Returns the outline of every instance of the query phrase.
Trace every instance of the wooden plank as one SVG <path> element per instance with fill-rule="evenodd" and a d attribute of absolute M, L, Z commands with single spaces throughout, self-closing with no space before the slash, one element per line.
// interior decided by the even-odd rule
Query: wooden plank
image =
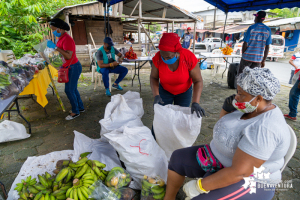
<path fill-rule="evenodd" d="M 144 31 L 151 43 L 154 49 L 156 50 L 156 48 L 151 39 L 148 33 L 141 22 L 140 21 L 140 25 Z M 194 46 L 195 46 L 195 45 L 194 44 Z"/>
<path fill-rule="evenodd" d="M 100 15 L 99 6 L 99 4 L 95 4 L 93 5 L 94 7 L 94 14 L 96 15 Z"/>
<path fill-rule="evenodd" d="M 72 15 L 77 15 L 78 14 L 77 9 L 77 7 L 73 7 L 72 9 L 71 7 L 71 11 Z"/>
<path fill-rule="evenodd" d="M 94 5 L 88 5 L 89 11 L 90 16 L 91 15 L 95 15 L 94 9 Z"/>
<path fill-rule="evenodd" d="M 163 11 L 162 18 L 165 18 L 166 16 L 167 8 L 164 8 Z"/>
<path fill-rule="evenodd" d="M 138 1 L 134 8 L 129 16 L 130 18 L 134 12 L 139 4 L 140 1 Z"/>
<path fill-rule="evenodd" d="M 143 18 L 142 17 L 142 0 L 139 0 L 139 19 Z"/>
<path fill-rule="evenodd" d="M 195 44 L 196 30 L 196 22 L 194 22 L 194 27 L 193 40 L 193 53 L 195 53 Z M 227 67 L 227 64 L 226 65 Z"/>
<path fill-rule="evenodd" d="M 100 16 L 104 16 L 104 8 L 102 3 L 99 3 L 99 12 Z"/>
<path fill-rule="evenodd" d="M 89 7 L 90 6 L 87 5 L 83 6 L 83 14 L 85 15 L 89 15 L 90 13 Z"/>
<path fill-rule="evenodd" d="M 123 2 L 118 3 L 119 6 L 118 7 L 118 13 L 119 11 L 118 15 L 121 16 L 122 16 L 123 12 Z"/>
<path fill-rule="evenodd" d="M 78 6 L 77 9 L 77 14 L 79 15 L 83 15 L 84 14 L 83 11 L 83 6 Z"/>
<path fill-rule="evenodd" d="M 115 17 L 117 16 L 118 6 L 118 4 L 114 4 L 112 7 L 112 16 Z"/>

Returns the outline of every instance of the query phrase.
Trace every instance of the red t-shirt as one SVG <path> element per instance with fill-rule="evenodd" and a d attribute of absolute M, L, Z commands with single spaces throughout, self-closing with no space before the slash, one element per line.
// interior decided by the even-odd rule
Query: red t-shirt
<path fill-rule="evenodd" d="M 192 79 L 190 76 L 190 71 L 197 65 L 198 61 L 196 57 L 191 51 L 186 49 L 182 49 L 179 53 L 180 53 L 179 61 L 179 65 L 177 70 L 173 72 L 169 69 L 168 65 L 163 62 L 159 52 L 158 51 L 152 60 L 154 65 L 159 71 L 159 75 L 160 83 L 164 89 L 173 94 L 176 95 L 186 92 L 191 86 L 192 84 Z"/>
<path fill-rule="evenodd" d="M 70 35 L 69 35 L 65 32 L 59 39 L 57 42 L 57 47 L 66 51 L 68 50 L 73 52 L 72 57 L 70 60 L 66 60 L 62 55 L 63 64 L 64 62 L 63 67 L 69 67 L 67 66 L 72 65 L 78 62 L 78 58 L 76 56 L 76 46 L 74 41 L 71 37 Z M 71 62 L 72 60 L 72 64 Z"/>

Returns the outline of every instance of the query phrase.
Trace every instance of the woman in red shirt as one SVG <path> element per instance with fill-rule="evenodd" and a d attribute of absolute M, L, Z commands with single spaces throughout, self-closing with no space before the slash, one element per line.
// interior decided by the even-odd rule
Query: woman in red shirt
<path fill-rule="evenodd" d="M 70 29 L 69 25 L 61 19 L 55 18 L 50 23 L 50 27 L 53 32 L 54 36 L 59 38 L 55 45 L 50 39 L 47 43 L 47 47 L 56 49 L 62 55 L 63 65 L 62 67 L 69 67 L 69 82 L 65 84 L 65 92 L 71 104 L 72 108 L 69 115 L 66 118 L 66 120 L 71 120 L 79 116 L 81 112 L 85 111 L 80 95 L 77 89 L 78 80 L 82 71 L 82 67 L 76 56 L 76 48 L 74 40 L 72 38 L 66 31 L 69 31 Z"/>
<path fill-rule="evenodd" d="M 201 93 L 203 88 L 203 82 L 198 61 L 194 54 L 188 50 L 181 47 L 179 36 L 175 33 L 164 33 L 160 41 L 159 46 L 160 51 L 156 53 L 152 60 L 153 61 L 150 79 L 150 83 L 154 98 L 154 104 L 158 103 L 162 105 L 173 104 L 185 107 L 189 107 L 192 99 L 191 112 L 196 112 L 198 117 L 205 115 L 204 109 L 199 105 Z M 193 83 L 195 87 L 191 87 Z"/>

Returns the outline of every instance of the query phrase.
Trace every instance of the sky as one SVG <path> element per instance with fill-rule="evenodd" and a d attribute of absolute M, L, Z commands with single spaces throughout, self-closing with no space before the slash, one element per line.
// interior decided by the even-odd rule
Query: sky
<path fill-rule="evenodd" d="M 208 3 L 203 0 L 162 0 L 168 3 L 174 4 L 175 5 L 188 11 L 192 12 L 196 11 L 207 10 L 208 7 L 210 7 L 210 9 L 215 8 L 210 4 Z"/>

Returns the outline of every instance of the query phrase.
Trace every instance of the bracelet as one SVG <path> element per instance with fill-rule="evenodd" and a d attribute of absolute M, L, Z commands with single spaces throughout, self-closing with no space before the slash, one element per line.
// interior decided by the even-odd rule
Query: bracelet
<path fill-rule="evenodd" d="M 203 191 L 204 193 L 208 193 L 211 191 L 206 191 L 202 186 L 201 180 L 203 179 L 201 178 L 199 178 L 197 182 L 198 186 L 202 192 Z"/>
<path fill-rule="evenodd" d="M 110 67 L 113 67 L 113 63 L 110 63 Z"/>

